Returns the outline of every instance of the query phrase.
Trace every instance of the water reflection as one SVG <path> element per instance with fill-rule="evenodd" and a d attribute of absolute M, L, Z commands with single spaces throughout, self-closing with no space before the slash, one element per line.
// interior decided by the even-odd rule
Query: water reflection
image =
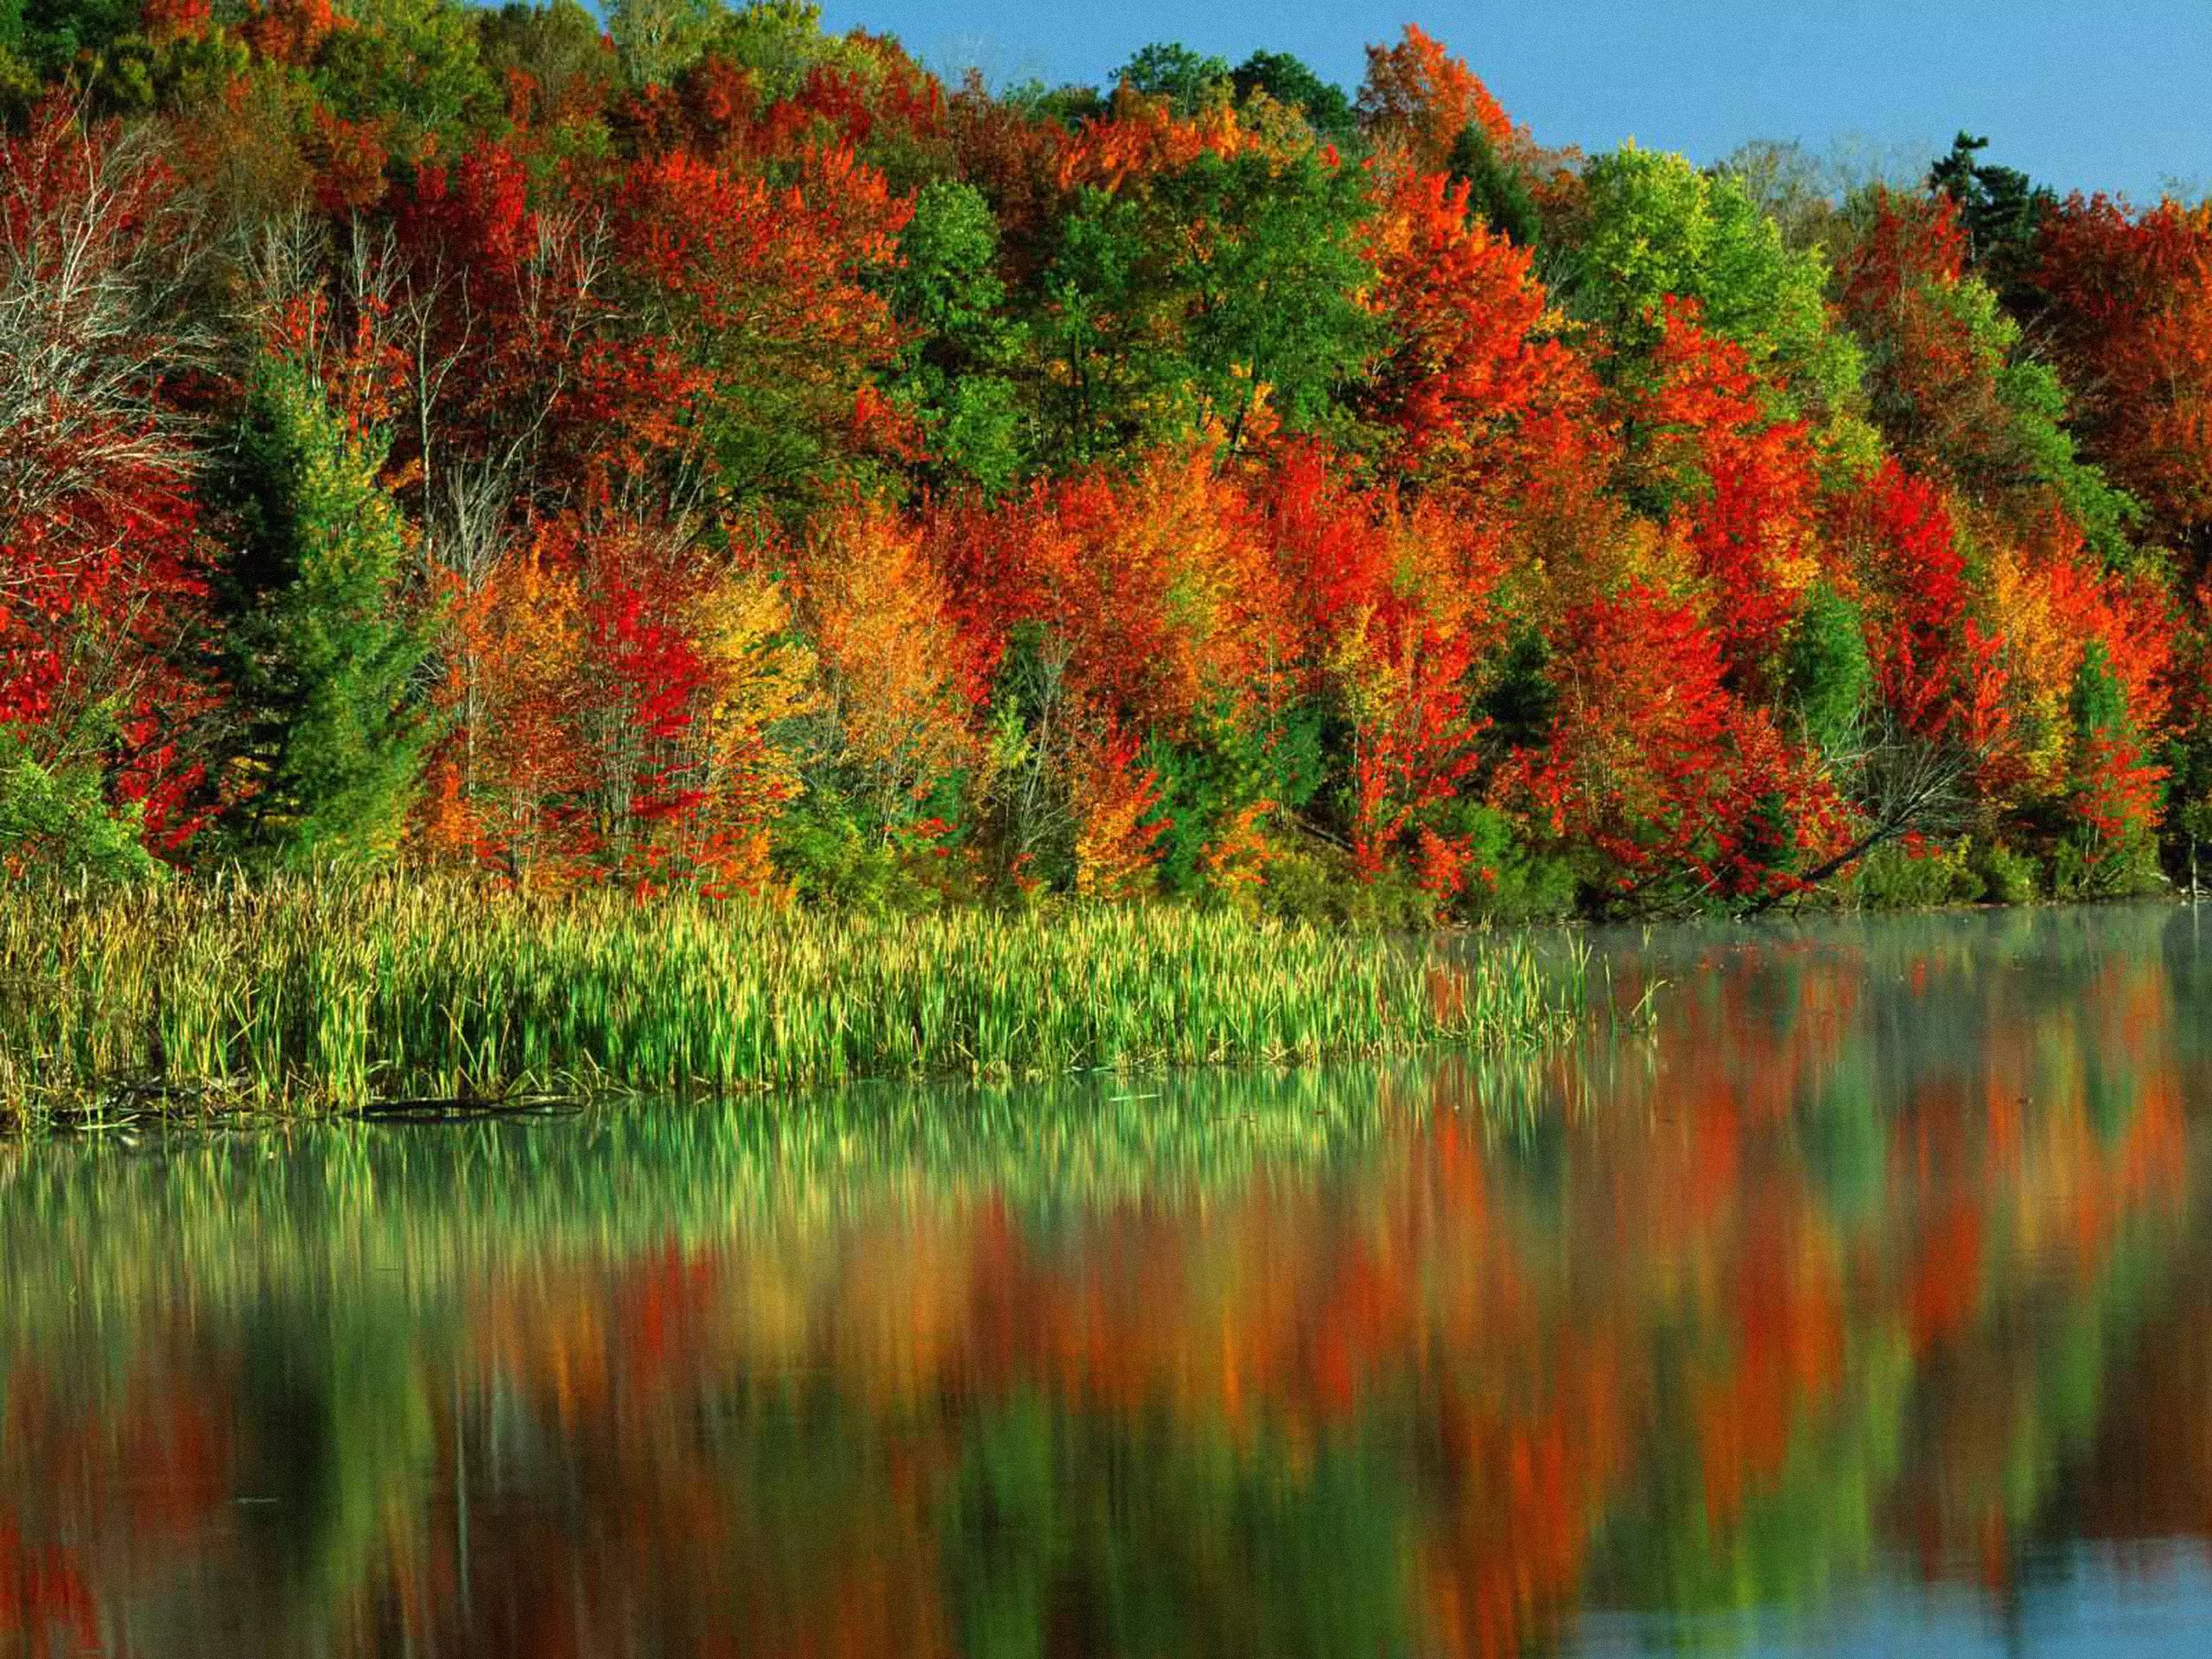
<path fill-rule="evenodd" d="M 2212 1631 L 2202 1539 L 2212 1535 L 2212 1217 L 2195 1147 L 2212 1083 L 2212 959 L 2189 912 L 2139 910 L 1688 931 L 1607 942 L 1624 996 L 1663 975 L 1663 1029 L 1504 1073 L 1467 1067 L 1142 1084 L 982 1099 L 854 1098 L 805 1113 L 760 1109 L 0 1151 L 0 1648 L 122 1653 L 1478 1654 L 1672 1645 L 2108 1643 Z"/>

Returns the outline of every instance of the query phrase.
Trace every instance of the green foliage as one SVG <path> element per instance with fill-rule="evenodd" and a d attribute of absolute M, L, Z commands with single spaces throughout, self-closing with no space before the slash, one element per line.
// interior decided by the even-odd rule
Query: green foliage
<path fill-rule="evenodd" d="M 1516 748 L 1533 747 L 1548 741 L 1560 694 L 1551 671 L 1553 653 L 1541 628 L 1526 623 L 1513 628 L 1488 671 L 1482 709 L 1485 722 L 1483 739 L 1493 753 L 1500 756 Z"/>
<path fill-rule="evenodd" d="M 1520 247 L 1535 247 L 1542 232 L 1540 213 L 1520 173 L 1503 163 L 1482 126 L 1470 122 L 1456 139 L 1448 162 L 1451 176 L 1467 183 L 1469 213 Z"/>
<path fill-rule="evenodd" d="M 431 734 L 415 683 L 430 649 L 427 620 L 407 614 L 408 536 L 397 509 L 376 481 L 385 448 L 379 436 L 349 432 L 307 371 L 291 361 L 264 359 L 255 369 L 228 486 L 243 540 L 236 570 L 232 674 L 250 716 L 241 762 L 257 787 L 236 831 L 242 852 L 297 865 L 374 863 L 391 857 L 420 782 L 421 762 Z"/>
<path fill-rule="evenodd" d="M 28 112 L 37 100 L 41 86 L 36 73 L 4 43 L 0 43 L 0 121 L 9 120 Z"/>
<path fill-rule="evenodd" d="M 1848 892 L 1859 906 L 1871 909 L 1918 909 L 1976 902 L 1984 896 L 1984 883 L 1969 865 L 1969 843 L 1963 840 L 1953 844 L 1887 842 L 1866 853 L 1848 884 Z"/>
<path fill-rule="evenodd" d="M 2069 400 L 2056 373 L 2045 364 L 2017 354 L 2018 327 L 2003 319 L 2012 334 L 2005 345 L 2006 361 L 1998 374 L 1999 396 L 2012 417 L 2012 427 L 2024 470 L 2052 488 L 2070 519 L 2110 570 L 2142 569 L 2152 556 L 2136 545 L 2133 536 L 2145 517 L 2141 504 L 2127 493 L 2109 482 L 2101 469 L 2082 460 L 2073 435 L 2065 425 Z"/>
<path fill-rule="evenodd" d="M 0 54 L 13 54 L 40 80 L 59 79 L 68 73 L 82 54 L 97 58 L 137 30 L 140 8 L 137 0 L 0 0 Z"/>
<path fill-rule="evenodd" d="M 1339 848 L 1307 839 L 1279 849 L 1268 865 L 1257 900 L 1262 913 L 1299 924 L 1395 932 L 1433 927 L 1437 917 L 1436 896 L 1420 886 L 1408 872 L 1394 864 L 1365 880 L 1354 869 L 1350 855 Z"/>
<path fill-rule="evenodd" d="M 1288 54 L 1261 50 L 1255 51 L 1231 73 L 1231 85 L 1239 101 L 1260 91 L 1280 104 L 1299 110 L 1317 136 L 1342 148 L 1350 145 L 1357 133 L 1357 119 L 1351 99 L 1339 86 L 1324 80 L 1299 58 Z"/>
<path fill-rule="evenodd" d="M 105 797 L 99 767 L 90 764 L 49 766 L 34 758 L 26 738 L 13 727 L 0 722 L 0 880 L 36 876 L 112 880 L 153 876 L 162 868 L 143 847 L 137 810 L 112 810 Z"/>
<path fill-rule="evenodd" d="M 1046 305 L 1034 332 L 1049 368 L 1048 415 L 1063 458 L 1084 461 L 1131 442 L 1173 438 L 1217 422 L 1233 448 L 1262 397 L 1290 431 L 1322 429 L 1337 416 L 1336 397 L 1370 359 L 1377 325 L 1359 300 L 1372 277 L 1356 235 L 1365 208 L 1359 175 L 1309 150 L 1281 162 L 1254 151 L 1227 159 L 1209 152 L 1133 194 L 1086 189 L 1063 227 L 1058 253 L 1043 281 Z"/>
<path fill-rule="evenodd" d="M 2035 860 L 1996 840 L 1975 840 L 1967 849 L 1968 868 L 1981 884 L 1983 901 L 2003 905 L 2021 905 L 2035 902 L 2041 891 L 2040 870 Z"/>
<path fill-rule="evenodd" d="M 1461 805 L 1450 829 L 1463 842 L 1466 855 L 1465 884 L 1453 904 L 1454 913 L 1468 921 L 1507 925 L 1563 919 L 1574 911 L 1582 879 L 1571 856 L 1527 844 L 1513 819 L 1492 806 L 1470 803 Z"/>
<path fill-rule="evenodd" d="M 555 106 L 576 85 L 611 82 L 615 67 L 602 46 L 600 22 L 575 0 L 554 0 L 543 4 L 509 0 L 498 10 L 475 12 L 479 58 L 494 86 L 503 86 L 510 70 L 529 75 L 543 104 Z"/>
<path fill-rule="evenodd" d="M 2088 836 L 2077 830 L 2061 838 L 2052 849 L 2050 881 L 2052 896 L 2062 902 L 2093 902 L 2142 897 L 2158 891 L 2164 883 L 2149 837 L 2133 837 L 2118 846 L 2092 844 Z"/>
<path fill-rule="evenodd" d="M 1927 182 L 1958 204 L 1972 262 L 1988 272 L 1993 284 L 2010 299 L 2017 297 L 2013 290 L 2037 261 L 2037 246 L 2044 219 L 2058 205 L 2056 194 L 2020 170 L 1978 161 L 1990 140 L 1960 131 L 1949 152 L 1931 164 Z"/>
<path fill-rule="evenodd" d="M 1872 415 L 1901 452 L 1916 464 L 1936 467 L 1980 492 L 1997 495 L 2033 483 L 2048 487 L 2108 566 L 2116 569 L 2139 567 L 2144 559 L 2129 537 L 2143 516 L 2140 505 L 2082 458 L 2067 424 L 2068 397 L 2055 371 L 2024 349 L 2022 327 L 2005 308 L 1992 283 L 1970 272 L 1957 282 L 1922 281 L 1911 298 L 1957 331 L 1961 361 L 1938 356 L 1916 330 L 1866 340 Z M 1882 210 L 1884 197 L 1872 193 L 1854 200 L 1851 212 L 1860 219 Z"/>
<path fill-rule="evenodd" d="M 1872 683 L 1872 670 L 1867 650 L 1863 621 L 1856 607 L 1822 582 L 1809 594 L 1789 641 L 1785 667 L 1785 688 L 1808 737 L 1825 752 L 1834 753 L 1845 748 L 1853 734 Z"/>
<path fill-rule="evenodd" d="M 1848 335 L 1831 326 L 1826 302 L 1827 268 L 1816 251 L 1789 251 L 1777 225 L 1760 212 L 1735 177 L 1702 174 L 1682 156 L 1629 147 L 1592 159 L 1586 169 L 1590 223 L 1567 267 L 1570 302 L 1583 317 L 1601 326 L 1631 356 L 1656 342 L 1668 295 L 1697 300 L 1707 327 L 1744 347 L 1755 364 L 1783 376 L 1793 403 L 1824 415 L 1847 414 L 1859 403 L 1860 353 Z"/>
<path fill-rule="evenodd" d="M 2168 832 L 2175 842 L 2173 863 L 2177 880 L 2181 885 L 2202 887 L 2212 870 L 2212 719 L 2200 717 L 2174 736 L 2166 747 Z"/>
<path fill-rule="evenodd" d="M 1245 804 L 1265 800 L 1281 811 L 1298 813 L 1312 800 L 1322 783 L 1321 708 L 1306 702 L 1249 726 L 1224 716 L 1207 721 L 1192 741 L 1181 743 L 1154 742 L 1144 750 L 1143 763 L 1158 775 L 1160 797 L 1158 814 L 1167 824 L 1160 837 L 1158 869 L 1162 892 L 1175 897 L 1198 898 L 1205 889 L 1202 856 Z"/>
<path fill-rule="evenodd" d="M 397 154 L 412 158 L 432 135 L 448 142 L 441 147 L 454 152 L 466 148 L 467 137 L 496 118 L 502 100 L 479 55 L 479 32 L 470 13 L 441 0 L 352 0 L 346 10 L 354 26 L 334 31 L 318 54 L 314 79 L 317 88 L 335 111 L 349 120 L 385 122 L 388 146 Z"/>
<path fill-rule="evenodd" d="M 817 790 L 778 819 L 774 841 L 775 866 L 801 899 L 867 915 L 916 914 L 937 906 L 943 895 L 938 887 L 918 878 L 916 856 L 895 835 L 866 823 L 849 804 Z"/>
<path fill-rule="evenodd" d="M 2100 735 L 2117 735 L 2131 730 L 2126 690 L 2114 673 L 2103 641 L 2093 639 L 2084 648 L 2069 697 L 2069 710 L 2076 742 L 2084 746 Z"/>
<path fill-rule="evenodd" d="M 798 91 L 809 73 L 819 66 L 849 72 L 867 79 L 877 66 L 865 51 L 845 38 L 823 32 L 821 6 L 813 0 L 754 0 L 725 13 L 711 0 L 702 0 L 716 14 L 707 40 L 710 48 L 754 75 L 765 99 L 788 98 Z M 686 0 L 659 0 L 681 9 Z"/>
<path fill-rule="evenodd" d="M 965 1652 L 982 1659 L 1009 1659 L 1074 1648 L 1118 1654 L 1212 1652 L 1220 1614 L 1190 1589 L 1210 1580 L 1217 1551 L 1250 1565 L 1251 1587 L 1239 1611 L 1239 1651 L 1263 1654 L 1385 1654 L 1408 1651 L 1407 1603 L 1399 1590 L 1405 1518 L 1383 1474 L 1389 1452 L 1357 1435 L 1332 1438 L 1311 1454 L 1266 1428 L 1252 1438 L 1210 1433 L 1191 1447 L 1155 1445 L 1157 1425 L 1124 1425 L 1101 1413 L 1060 1414 L 1044 1398 L 1023 1395 L 977 1426 L 950 1499 L 944 1573 Z M 1081 1608 L 1083 1637 L 1070 1641 L 1069 1605 Z"/>
<path fill-rule="evenodd" d="M 1178 115 L 1189 116 L 1209 103 L 1225 98 L 1230 89 L 1231 69 L 1224 59 L 1197 53 L 1178 42 L 1154 42 L 1142 47 L 1109 77 L 1113 83 L 1126 83 L 1141 94 L 1166 98 Z"/>
<path fill-rule="evenodd" d="M 1052 86 L 1033 77 L 1009 84 L 1000 94 L 999 103 L 1028 120 L 1054 125 L 1071 131 L 1081 123 L 1104 115 L 1108 107 L 1108 98 L 1096 86 L 1072 83 Z"/>
<path fill-rule="evenodd" d="M 702 54 L 722 13 L 715 0 L 609 0 L 606 9 L 607 32 L 626 75 L 634 85 L 668 86 Z"/>
<path fill-rule="evenodd" d="M 1000 232 L 988 201 L 972 184 L 938 179 L 922 187 L 900 241 L 901 261 L 889 283 L 893 308 L 912 331 L 897 389 L 901 399 L 917 415 L 944 474 L 998 493 L 1011 484 L 1023 464 L 1024 437 L 1015 385 L 1007 372 L 1020 350 L 1021 332 L 1004 317 L 1005 287 L 995 273 Z"/>

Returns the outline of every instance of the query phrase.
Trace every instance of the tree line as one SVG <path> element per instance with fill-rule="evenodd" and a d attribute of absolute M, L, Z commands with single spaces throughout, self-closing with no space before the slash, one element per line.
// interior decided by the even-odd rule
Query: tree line
<path fill-rule="evenodd" d="M 1101 87 L 946 82 L 885 35 L 831 33 L 798 0 L 474 8 L 428 0 L 0 0 L 0 861 L 12 875 L 136 876 L 175 868 L 463 868 L 532 887 L 614 881 L 899 908 L 1068 893 L 1387 919 L 1757 908 L 1820 893 L 1881 901 L 2116 894 L 2190 878 L 2212 826 L 2212 208 L 2056 194 L 1965 136 L 1917 177 L 1847 181 L 1792 143 L 1754 144 L 1713 168 L 1632 145 L 1597 156 L 1544 147 L 1442 44 L 1409 26 L 1348 94 L 1290 56 L 1145 47 Z"/>

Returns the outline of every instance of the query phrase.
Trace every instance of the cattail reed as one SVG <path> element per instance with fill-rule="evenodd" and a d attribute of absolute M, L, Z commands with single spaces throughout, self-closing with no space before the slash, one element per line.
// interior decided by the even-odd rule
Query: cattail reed
<path fill-rule="evenodd" d="M 111 890 L 21 891 L 0 905 L 0 1110 L 21 1119 L 184 1105 L 220 1109 L 346 1109 L 406 1099 L 490 1100 L 529 1094 L 709 1095 L 925 1077 L 1021 1079 L 1166 1067 L 1300 1064 L 1455 1047 L 1523 1047 L 1560 1034 L 1580 1016 L 1586 993 L 1583 957 L 1545 967 L 1523 941 L 1441 944 L 1167 908 L 1082 908 L 1009 915 L 966 910 L 919 917 L 876 917 L 690 898 L 590 893 L 539 898 L 458 883 L 222 880 Z"/>

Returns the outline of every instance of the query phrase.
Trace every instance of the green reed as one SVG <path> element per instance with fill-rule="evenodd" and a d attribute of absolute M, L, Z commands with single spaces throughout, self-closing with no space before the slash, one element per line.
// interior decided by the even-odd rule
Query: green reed
<path fill-rule="evenodd" d="M 118 891 L 22 890 L 0 901 L 0 1108 L 20 1118 L 144 1109 L 148 1102 L 256 1109 L 355 1107 L 401 1098 L 486 1099 L 524 1094 L 712 1094 L 931 1076 L 1024 1080 L 1093 1071 L 1359 1058 L 1433 1048 L 1524 1046 L 1560 1035 L 1580 1018 L 1587 992 L 1584 953 L 1545 966 L 1523 942 L 1434 944 L 1173 909 L 1080 908 L 1018 916 L 968 910 L 918 918 L 875 918 L 677 897 L 639 900 L 614 893 L 535 899 L 458 882 L 184 882 Z"/>

